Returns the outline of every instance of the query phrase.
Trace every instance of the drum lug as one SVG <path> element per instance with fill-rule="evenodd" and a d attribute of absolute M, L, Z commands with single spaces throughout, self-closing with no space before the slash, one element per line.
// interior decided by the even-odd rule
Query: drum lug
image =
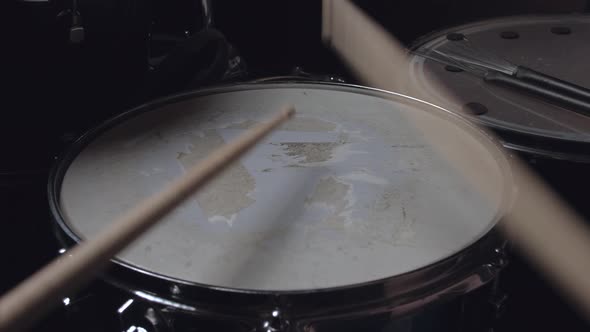
<path fill-rule="evenodd" d="M 476 324 L 472 327 L 478 331 L 485 331 L 487 332 L 494 331 L 499 319 L 504 314 L 508 297 L 506 293 L 500 287 L 501 272 L 509 263 L 508 255 L 506 246 L 504 246 L 493 249 L 493 257 L 491 261 L 484 265 L 487 277 L 491 284 L 484 294 L 479 303 L 480 313 L 484 315 L 476 323 L 472 322 L 467 324 Z"/>
<path fill-rule="evenodd" d="M 68 250 L 64 248 L 60 248 L 58 251 L 59 256 L 60 255 L 64 254 L 64 253 Z"/>
<path fill-rule="evenodd" d="M 495 257 L 494 257 L 493 261 L 487 264 L 487 267 L 494 270 L 499 271 L 505 268 L 508 264 L 509 263 L 508 256 L 507 252 L 505 247 L 499 247 L 501 248 L 496 248 L 494 249 L 494 253 Z"/>
<path fill-rule="evenodd" d="M 271 313 L 266 315 L 257 331 L 260 332 L 272 332 L 289 331 L 289 321 L 284 318 L 280 309 L 276 307 Z"/>
<path fill-rule="evenodd" d="M 305 77 L 311 78 L 315 80 L 320 81 L 335 83 L 346 83 L 346 82 L 343 78 L 336 75 L 324 75 L 312 74 L 307 72 L 301 67 L 298 66 L 292 69 L 292 75 L 296 76 Z"/>
<path fill-rule="evenodd" d="M 119 319 L 121 329 L 119 330 L 126 332 L 165 332 L 170 331 L 169 324 L 164 318 L 161 312 L 156 308 L 149 306 L 137 299 L 128 299 L 118 308 L 117 312 Z"/>
<path fill-rule="evenodd" d="M 71 295 L 61 299 L 64 322 L 68 331 L 77 331 L 88 330 L 91 326 L 93 331 L 97 331 L 110 330 L 117 327 L 117 322 L 116 318 L 109 310 L 111 303 L 102 300 L 99 290 L 94 289 L 81 291 L 79 294 Z"/>
<path fill-rule="evenodd" d="M 503 291 L 501 287 L 501 279 L 498 275 L 494 280 L 491 288 L 487 302 L 488 309 L 489 315 L 488 317 L 489 321 L 489 330 L 493 331 L 499 320 L 504 314 L 506 310 L 507 303 L 509 298 L 506 292 Z"/>
<path fill-rule="evenodd" d="M 68 318 L 73 317 L 79 313 L 94 297 L 92 294 L 87 294 L 84 296 L 79 297 L 77 296 L 69 296 L 65 297 L 61 300 L 63 307 L 62 307 Z"/>
<path fill-rule="evenodd" d="M 488 302 L 490 306 L 492 317 L 491 317 L 493 321 L 495 321 L 499 319 L 503 316 L 504 313 L 506 308 L 506 304 L 508 300 L 508 295 L 503 292 L 498 292 L 498 294 L 495 294 L 491 296 Z"/>

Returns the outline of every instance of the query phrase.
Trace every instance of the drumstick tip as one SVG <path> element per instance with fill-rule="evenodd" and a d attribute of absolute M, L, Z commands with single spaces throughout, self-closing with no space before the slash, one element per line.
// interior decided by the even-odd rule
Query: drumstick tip
<path fill-rule="evenodd" d="M 293 117 L 295 115 L 296 111 L 294 106 L 293 105 L 289 105 L 284 109 L 283 114 L 287 119 Z"/>

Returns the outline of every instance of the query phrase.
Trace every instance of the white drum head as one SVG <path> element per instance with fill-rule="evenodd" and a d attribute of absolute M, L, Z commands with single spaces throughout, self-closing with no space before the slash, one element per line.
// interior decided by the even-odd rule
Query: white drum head
<path fill-rule="evenodd" d="M 395 276 L 436 263 L 472 245 L 491 230 L 501 213 L 505 189 L 504 165 L 493 145 L 477 131 L 467 130 L 441 109 L 411 106 L 408 99 L 371 90 L 342 86 L 284 85 L 258 85 L 220 90 L 167 105 L 128 119 L 105 131 L 84 147 L 65 172 L 60 197 L 62 214 L 67 224 L 82 238 L 91 238 L 123 212 L 161 190 L 209 153 L 275 113 L 288 102 L 296 107 L 296 117 L 272 134 L 238 163 L 118 256 L 120 260 L 151 272 L 196 283 L 241 289 L 286 291 L 338 287 Z M 492 179 L 487 199 L 479 194 L 435 152 L 404 116 L 408 112 L 455 134 L 454 140 L 473 160 L 473 173 Z"/>

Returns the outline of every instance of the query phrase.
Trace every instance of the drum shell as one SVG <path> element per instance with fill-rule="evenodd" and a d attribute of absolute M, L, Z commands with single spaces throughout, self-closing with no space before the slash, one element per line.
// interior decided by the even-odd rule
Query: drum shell
<path fill-rule="evenodd" d="M 128 330 L 134 326 L 148 332 L 157 331 L 214 331 L 218 330 L 239 332 L 246 331 L 264 331 L 264 319 L 252 317 L 245 319 L 234 319 L 206 314 L 189 314 L 161 304 L 138 297 L 107 282 L 99 280 L 75 297 L 67 298 L 69 302 L 62 310 L 65 320 L 60 326 L 67 331 L 76 331 L 82 329 L 87 331 Z M 384 312 L 351 317 L 340 317 L 314 321 L 288 323 L 282 326 L 284 331 L 343 331 L 348 332 L 373 331 L 431 332 L 435 327 L 437 331 L 487 331 L 500 323 L 505 310 L 505 306 L 508 298 L 504 291 L 497 286 L 497 281 L 485 285 L 467 294 L 440 300 L 436 303 L 425 306 L 409 314 L 398 316 L 393 315 L 389 312 Z"/>

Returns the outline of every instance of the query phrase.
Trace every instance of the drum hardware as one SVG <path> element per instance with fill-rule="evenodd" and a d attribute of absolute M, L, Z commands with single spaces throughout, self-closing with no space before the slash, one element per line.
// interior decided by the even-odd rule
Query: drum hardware
<path fill-rule="evenodd" d="M 78 0 L 72 0 L 71 8 L 63 10 L 57 15 L 57 18 L 60 19 L 66 16 L 71 16 L 71 21 L 69 29 L 69 40 L 71 44 L 80 44 L 84 41 L 85 37 L 85 29 L 82 23 L 82 17 L 78 8 Z"/>
<path fill-rule="evenodd" d="M 147 96 L 139 97 L 144 101 L 180 91 L 192 89 L 208 84 L 241 77 L 244 69 L 244 62 L 235 49 L 225 38 L 222 33 L 214 28 L 214 23 L 212 5 L 210 0 L 190 0 L 199 14 L 200 18 L 193 17 L 194 22 L 189 22 L 181 31 L 165 31 L 171 29 L 161 28 L 162 31 L 154 31 L 156 22 L 152 20 L 152 26 L 149 36 L 148 60 L 150 67 L 146 86 L 139 90 Z M 203 21 L 200 26 L 198 21 Z"/>
<path fill-rule="evenodd" d="M 165 319 L 160 311 L 152 306 L 148 305 L 137 299 L 128 299 L 116 310 L 119 317 L 120 325 L 120 331 L 155 332 L 164 332 L 171 331 L 171 328 L 169 324 Z"/>
<path fill-rule="evenodd" d="M 506 309 L 509 302 L 509 294 L 503 290 L 502 286 L 502 282 L 504 277 L 503 271 L 500 271 L 497 278 L 492 281 L 484 310 L 486 310 L 484 316 L 488 321 L 487 325 L 491 332 L 496 327 L 506 312 Z M 505 267 L 507 263 L 506 257 L 504 259 L 503 266 Z"/>
<path fill-rule="evenodd" d="M 190 0 L 197 8 L 193 8 L 198 14 L 199 18 L 193 17 L 194 21 L 185 26 L 182 32 L 176 31 L 153 31 L 156 27 L 156 20 L 158 20 L 157 14 L 151 22 L 151 28 L 148 36 L 148 40 L 150 44 L 148 57 L 152 69 L 167 56 L 168 53 L 173 50 L 175 46 L 182 43 L 197 33 L 214 28 L 213 19 L 213 12 L 210 0 Z M 168 30 L 164 28 L 163 30 Z"/>
<path fill-rule="evenodd" d="M 213 27 L 213 14 L 211 0 L 201 0 L 201 7 L 203 11 L 204 23 L 204 28 L 207 29 Z"/>
<path fill-rule="evenodd" d="M 260 78 L 249 81 L 252 83 L 277 82 L 286 82 L 311 81 L 333 83 L 347 83 L 344 78 L 338 76 L 333 74 L 314 74 L 307 72 L 301 67 L 297 66 L 292 69 L 290 75 L 268 77 Z"/>
<path fill-rule="evenodd" d="M 156 59 L 152 58 L 152 68 L 144 87 L 140 90 L 148 96 L 142 99 L 151 99 L 205 84 L 221 80 L 228 70 L 229 56 L 229 45 L 223 35 L 218 30 L 208 29 L 196 33 L 178 43 L 170 52 Z"/>
<path fill-rule="evenodd" d="M 533 165 L 541 164 L 545 164 L 552 161 L 557 162 L 561 161 L 566 162 L 582 163 L 583 164 L 590 163 L 590 156 L 580 155 L 573 152 L 566 151 L 564 152 L 557 152 L 553 150 L 545 149 L 523 145 L 517 143 L 513 143 L 509 141 L 504 141 L 503 146 L 510 150 L 518 152 L 523 155 L 524 159 L 529 163 Z"/>
<path fill-rule="evenodd" d="M 494 290 L 491 297 L 488 302 L 491 307 L 492 319 L 494 322 L 498 320 L 505 314 L 506 308 L 507 303 L 509 298 L 508 294 L 500 290 L 498 286 L 494 285 Z M 498 281 L 494 281 L 495 285 L 500 279 Z"/>
<path fill-rule="evenodd" d="M 509 263 L 509 255 L 506 247 L 494 249 L 497 255 L 497 260 L 491 264 L 491 267 L 498 269 L 498 276 L 491 283 L 491 287 L 487 301 L 487 303 L 489 310 L 489 314 L 490 326 L 495 326 L 497 321 L 504 315 L 509 297 L 507 293 L 502 288 L 503 271 Z"/>
<path fill-rule="evenodd" d="M 228 62 L 226 71 L 219 80 L 221 82 L 226 83 L 238 81 L 245 79 L 248 75 L 247 65 L 245 59 L 240 54 L 237 48 L 228 41 Z M 202 29 L 206 30 L 215 28 L 214 21 L 214 15 L 212 1 L 210 0 L 191 0 L 195 3 L 200 2 L 200 7 L 202 14 L 203 25 Z M 184 37 L 187 38 L 195 32 L 187 30 Z"/>
<path fill-rule="evenodd" d="M 303 68 L 298 66 L 299 67 L 295 67 L 292 71 L 292 75 L 299 76 L 301 76 L 311 78 L 315 80 L 328 82 L 335 83 L 346 83 L 346 81 L 342 78 L 338 76 L 333 74 L 325 75 L 312 74 L 308 72 L 306 72 Z"/>
<path fill-rule="evenodd" d="M 215 29 L 211 0 L 184 0 L 176 3 L 157 2 L 162 8 L 155 6 L 146 34 L 147 42 L 147 73 L 130 99 L 130 105 L 139 105 L 148 101 L 170 94 L 207 85 L 238 78 L 243 76 L 243 60 L 221 32 Z"/>
<path fill-rule="evenodd" d="M 272 311 L 262 323 L 258 331 L 263 332 L 268 332 L 289 331 L 289 321 L 284 319 L 280 309 L 277 308 Z"/>
<path fill-rule="evenodd" d="M 509 299 L 507 293 L 498 286 L 503 280 L 503 275 L 499 276 L 483 288 L 474 292 L 474 295 L 463 300 L 460 305 L 464 314 L 464 320 L 462 326 L 455 330 L 470 332 L 495 332 L 501 323 L 504 316 Z"/>
<path fill-rule="evenodd" d="M 63 324 L 67 331 L 83 331 L 94 332 L 117 331 L 128 331 L 133 325 L 137 328 L 152 332 L 154 330 L 149 330 L 152 326 L 151 321 L 146 319 L 145 315 L 138 315 L 139 310 L 135 310 L 135 315 L 133 315 L 133 324 L 124 325 L 129 322 L 131 318 L 131 313 L 123 315 L 117 311 L 125 303 L 123 294 L 115 292 L 109 287 L 100 282 L 94 282 L 91 287 L 74 295 L 63 298 L 61 307 L 56 311 L 60 312 L 63 317 Z"/>
<path fill-rule="evenodd" d="M 224 73 L 222 81 L 227 83 L 228 82 L 232 82 L 243 81 L 248 75 L 248 67 L 246 62 L 244 58 L 240 54 L 236 47 L 230 44 L 229 47 L 229 56 L 228 67 L 225 73 Z"/>
<path fill-rule="evenodd" d="M 92 322 L 89 318 L 81 319 L 90 316 L 88 312 L 79 316 L 80 312 L 86 311 L 95 312 L 99 311 L 106 315 L 110 309 L 119 318 L 121 330 L 142 329 L 148 332 L 157 331 L 182 331 L 198 328 L 205 330 L 209 327 L 216 327 L 229 331 L 326 331 L 326 325 L 345 324 L 336 330 L 346 331 L 347 321 L 359 326 L 375 324 L 377 317 L 387 326 L 408 326 L 414 319 L 419 321 L 425 319 L 420 313 L 407 315 L 416 309 L 415 304 L 405 309 L 396 304 L 376 310 L 356 311 L 352 314 L 329 315 L 306 319 L 297 318 L 294 325 L 287 317 L 283 317 L 282 311 L 289 312 L 289 303 L 280 304 L 280 300 L 276 299 L 277 308 L 243 319 L 229 315 L 223 315 L 212 310 L 203 310 L 139 291 L 131 292 L 135 295 L 126 299 L 116 294 L 115 289 L 110 289 L 110 297 L 122 299 L 119 306 L 110 308 L 96 298 L 106 296 L 93 290 L 94 297 L 86 296 L 86 302 L 96 301 L 93 303 L 85 303 L 80 301 L 74 302 L 78 306 L 76 311 L 70 310 L 70 318 L 78 324 Z M 481 299 L 479 295 L 466 302 L 470 309 L 467 314 L 478 314 L 479 321 L 471 321 L 462 326 L 470 332 L 476 331 L 471 328 L 486 328 L 493 326 L 502 313 L 506 298 L 496 285 L 496 281 L 491 281 L 491 287 L 483 286 L 490 295 Z M 464 285 L 455 285 L 451 289 L 442 291 L 428 300 L 431 304 L 419 303 L 418 306 L 426 308 L 417 311 L 438 311 L 436 303 L 440 301 L 443 313 L 446 303 L 463 302 L 462 295 L 477 291 L 480 276 L 467 280 Z M 493 278 L 497 265 L 487 264 L 482 271 L 487 271 L 480 275 L 485 280 Z M 171 293 L 176 292 L 175 288 L 171 286 Z M 492 276 L 486 276 L 490 271 Z M 282 305 L 286 309 L 279 309 Z M 327 331 L 334 331 L 332 327 Z"/>
<path fill-rule="evenodd" d="M 82 19 L 79 11 L 78 10 L 78 6 L 77 4 L 78 0 L 72 0 L 72 7 L 71 11 L 72 19 L 72 25 L 70 29 L 70 42 L 75 44 L 79 44 L 84 41 L 85 31 L 82 25 Z"/>

